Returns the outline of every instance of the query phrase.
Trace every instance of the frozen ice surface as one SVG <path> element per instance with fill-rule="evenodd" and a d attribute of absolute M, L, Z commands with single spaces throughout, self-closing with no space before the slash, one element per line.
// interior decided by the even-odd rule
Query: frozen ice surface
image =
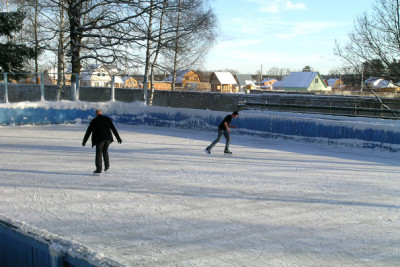
<path fill-rule="evenodd" d="M 124 142 L 120 145 L 114 142 L 109 149 L 111 164 L 110 173 L 98 177 L 91 175 L 94 168 L 94 150 L 89 145 L 82 147 L 81 143 L 87 125 L 48 125 L 44 126 L 28 126 L 0 127 L 0 215 L 12 219 L 83 245 L 105 257 L 130 266 L 374 266 L 398 266 L 400 259 L 400 153 L 368 149 L 357 149 L 320 143 L 310 143 L 233 135 L 231 147 L 234 156 L 223 155 L 223 143 L 218 144 L 208 156 L 203 149 L 216 138 L 216 133 L 188 131 L 180 129 L 116 125 Z"/>

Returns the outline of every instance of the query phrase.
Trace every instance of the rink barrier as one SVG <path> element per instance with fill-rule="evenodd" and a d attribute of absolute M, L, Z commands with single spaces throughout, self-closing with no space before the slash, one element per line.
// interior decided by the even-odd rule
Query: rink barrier
<path fill-rule="evenodd" d="M 257 115 L 242 113 L 237 120 L 231 122 L 239 128 L 233 131 L 233 134 L 250 135 L 272 138 L 300 139 L 310 142 L 314 142 L 318 139 L 330 142 L 340 141 L 350 145 L 354 139 L 362 141 L 362 143 L 354 143 L 354 146 L 373 148 L 382 148 L 392 150 L 400 150 L 400 130 L 369 127 L 366 121 L 360 129 L 353 126 L 354 122 L 345 122 L 328 119 L 327 120 L 285 116 L 281 116 Z M 167 127 L 172 127 L 203 131 L 216 131 L 217 127 L 227 113 L 215 112 L 203 112 L 206 114 L 188 114 L 180 111 L 173 113 L 146 112 L 145 114 L 125 114 L 116 116 L 113 118 L 116 122 L 124 124 L 137 124 Z"/>
<path fill-rule="evenodd" d="M 73 256 L 68 253 L 64 253 L 60 251 L 53 250 L 51 247 L 51 242 L 40 237 L 34 238 L 32 233 L 29 235 L 25 235 L 17 231 L 18 229 L 14 226 L 0 221 L 0 266 L 9 267 L 15 266 L 22 267 L 61 267 L 65 266 L 88 267 L 92 267 L 96 266 L 91 264 L 87 261 Z M 74 254 L 80 254 L 78 251 Z"/>
<path fill-rule="evenodd" d="M 345 117 L 326 117 L 322 116 L 316 117 L 305 117 L 290 115 L 292 113 L 284 113 L 272 115 L 267 113 L 251 113 L 241 112 L 240 118 L 233 122 L 239 127 L 233 134 L 252 135 L 266 137 L 280 137 L 294 139 L 300 139 L 312 142 L 319 140 L 331 142 L 344 143 L 351 146 L 375 147 L 393 150 L 400 150 L 400 129 L 398 121 L 394 121 L 389 124 L 385 121 L 382 125 L 371 125 L 371 119 L 358 118 L 350 120 Z M 102 108 L 104 113 L 109 116 L 117 123 L 133 125 L 144 125 L 166 127 L 172 127 L 204 131 L 215 131 L 220 122 L 227 113 L 215 111 L 186 109 L 180 109 L 156 107 L 133 107 L 128 111 L 121 111 L 114 107 L 109 106 Z M 88 123 L 94 116 L 95 108 L 89 108 L 79 109 L 75 108 L 63 109 L 34 107 L 36 108 L 0 108 L 0 124 L 4 125 L 37 124 Z M 353 142 L 357 140 L 362 142 Z"/>
<path fill-rule="evenodd" d="M 51 108 L 47 109 L 43 108 L 0 108 L 0 125 L 9 125 L 14 124 L 18 125 L 31 124 L 52 124 L 73 123 L 80 118 L 84 118 L 88 119 L 93 118 L 94 114 L 93 109 L 86 110 L 78 109 L 59 109 Z"/>

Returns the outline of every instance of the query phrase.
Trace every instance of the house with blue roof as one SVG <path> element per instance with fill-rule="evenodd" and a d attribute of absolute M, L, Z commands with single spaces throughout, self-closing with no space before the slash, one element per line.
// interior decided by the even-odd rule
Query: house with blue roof
<path fill-rule="evenodd" d="M 291 72 L 288 76 L 281 81 L 275 82 L 273 85 L 273 89 L 283 90 L 290 91 L 331 91 L 331 87 L 328 86 L 325 81 L 318 72 Z"/>

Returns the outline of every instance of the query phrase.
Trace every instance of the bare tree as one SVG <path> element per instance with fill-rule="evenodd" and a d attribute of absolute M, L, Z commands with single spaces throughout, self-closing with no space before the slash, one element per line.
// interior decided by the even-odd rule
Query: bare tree
<path fill-rule="evenodd" d="M 369 64 L 375 60 L 380 60 L 387 69 L 391 69 L 391 73 L 389 73 L 389 77 L 394 78 L 400 78 L 400 73 L 398 68 L 392 68 L 393 64 L 400 58 L 400 0 L 377 0 L 373 5 L 373 11 L 371 15 L 365 13 L 354 21 L 354 29 L 349 35 L 349 42 L 343 46 L 337 43 L 334 53 L 342 58 L 346 64 L 350 64 L 356 69 L 361 70 L 361 66 L 365 63 Z M 382 70 L 382 75 L 386 74 Z"/>
<path fill-rule="evenodd" d="M 275 77 L 279 79 L 282 79 L 282 77 L 288 75 L 290 73 L 290 69 L 286 68 L 272 67 L 269 70 L 268 68 L 267 74 L 268 76 Z"/>
<path fill-rule="evenodd" d="M 175 36 L 175 37 L 173 49 L 173 58 L 172 62 L 173 68 L 172 75 L 171 88 L 172 92 L 175 88 L 176 75 L 177 71 L 178 63 L 178 55 L 180 47 L 180 29 L 181 25 L 182 7 L 182 0 L 178 0 L 177 3 L 176 25 Z"/>
<path fill-rule="evenodd" d="M 135 31 L 143 36 L 143 40 L 136 40 L 130 44 L 132 48 L 137 47 L 140 49 L 144 50 L 144 59 L 141 63 L 140 59 L 137 63 L 144 65 L 143 99 L 150 104 L 151 104 L 154 92 L 154 70 L 157 65 L 158 55 L 163 46 L 165 46 L 164 42 L 168 35 L 173 29 L 166 27 L 163 22 L 166 10 L 170 8 L 167 0 L 156 1 L 154 0 L 149 0 L 147 12 L 143 13 L 141 17 L 143 22 L 142 24 L 136 24 Z M 151 94 L 148 100 L 147 92 L 149 81 L 151 85 Z M 142 58 L 139 54 L 137 58 Z"/>
<path fill-rule="evenodd" d="M 30 22 L 29 25 L 24 25 L 26 36 L 30 36 L 27 39 L 29 38 L 36 53 L 34 60 L 34 72 L 37 73 L 39 72 L 39 53 L 41 49 L 40 44 L 39 30 L 40 24 L 39 19 L 40 21 L 40 16 L 41 8 L 38 0 L 28 0 L 24 1 L 19 1 L 22 6 L 23 4 L 27 13 L 27 20 Z M 31 8 L 25 8 L 29 6 Z M 38 78 L 36 81 L 39 82 Z"/>
<path fill-rule="evenodd" d="M 143 100 L 147 102 L 148 77 L 150 68 L 150 64 L 152 49 L 152 37 L 154 13 L 154 1 L 150 0 L 150 7 L 148 15 L 148 22 L 146 36 L 146 43 L 145 64 L 144 73 L 143 92 L 144 92 L 143 96 Z"/>
<path fill-rule="evenodd" d="M 176 12 L 168 14 L 168 24 L 175 28 L 175 30 L 172 35 L 166 43 L 166 49 L 163 49 L 162 53 L 165 61 L 164 65 L 167 71 L 172 74 L 171 90 L 174 90 L 176 75 L 178 69 L 181 68 L 193 67 L 200 64 L 202 59 L 204 58 L 209 49 L 213 44 L 215 40 L 216 31 L 216 23 L 217 21 L 212 9 L 208 5 L 208 0 L 174 0 Z"/>
<path fill-rule="evenodd" d="M 150 70 L 151 76 L 151 80 L 150 78 L 151 84 L 151 92 L 149 100 L 149 105 L 153 105 L 154 93 L 154 89 L 155 91 L 154 84 L 154 73 L 160 51 L 162 47 L 162 36 L 164 24 L 164 16 L 166 11 L 167 5 L 167 1 L 169 0 L 164 0 L 162 4 L 162 5 L 159 22 L 159 31 L 157 44 L 154 55 Z"/>
<path fill-rule="evenodd" d="M 142 14 L 147 12 L 151 7 L 147 1 L 137 1 L 121 0 L 117 1 L 109 0 L 50 0 L 54 5 L 59 5 L 61 9 L 65 11 L 68 30 L 65 37 L 68 41 L 67 45 L 68 51 L 66 54 L 70 59 L 72 73 L 80 73 L 83 62 L 98 61 L 107 64 L 113 63 L 117 60 L 127 60 L 126 52 L 124 44 L 146 39 L 135 31 L 138 20 Z M 75 82 L 74 75 L 71 82 Z"/>
<path fill-rule="evenodd" d="M 205 8 L 205 1 L 201 0 L 190 1 L 186 0 L 177 0 L 171 1 L 163 0 L 158 3 L 151 1 L 152 8 L 149 13 L 144 14 L 145 20 L 144 28 L 140 31 L 147 38 L 147 42 L 143 46 L 145 51 L 144 68 L 145 75 L 144 76 L 144 97 L 151 105 L 154 95 L 154 74 L 155 70 L 172 73 L 175 80 L 178 67 L 187 66 L 193 66 L 207 53 L 208 47 L 212 44 L 214 36 L 215 17 L 210 9 Z M 147 100 L 147 84 L 150 78 L 151 94 Z M 172 91 L 176 82 L 172 82 Z M 158 63 L 159 57 L 163 64 Z M 209 32 L 204 31 L 207 28 Z"/>
<path fill-rule="evenodd" d="M 193 65 L 200 62 L 215 38 L 215 27 L 216 19 L 211 9 L 207 6 L 208 0 L 117 0 L 13 0 L 17 2 L 29 2 L 27 6 L 31 11 L 31 26 L 28 30 L 33 33 L 31 38 L 38 49 L 43 49 L 50 51 L 56 55 L 59 91 L 59 99 L 65 81 L 64 75 L 66 58 L 71 62 L 71 74 L 79 74 L 83 65 L 98 62 L 109 64 L 119 62 L 124 65 L 126 69 L 144 66 L 146 81 L 149 75 L 153 86 L 153 74 L 156 70 L 165 72 L 166 69 L 175 73 L 178 68 Z M 76 83 L 76 76 L 72 75 L 71 83 Z M 38 71 L 38 58 L 36 58 L 36 71 Z M 158 64 L 159 60 L 166 64 Z"/>
<path fill-rule="evenodd" d="M 57 83 L 58 87 L 57 100 L 61 100 L 62 96 L 62 92 L 64 91 L 65 81 L 65 71 L 66 67 L 65 62 L 65 36 L 64 38 L 65 30 L 65 13 L 63 7 L 65 4 L 65 0 L 59 0 L 59 19 L 60 23 L 59 28 L 60 28 L 58 38 L 57 64 Z"/>
<path fill-rule="evenodd" d="M 372 15 L 365 13 L 354 21 L 354 29 L 349 35 L 349 41 L 343 48 L 337 41 L 334 53 L 344 60 L 344 64 L 352 66 L 362 77 L 362 69 L 364 64 L 379 59 L 387 69 L 390 69 L 394 72 L 388 77 L 400 77 L 400 73 L 398 68 L 393 68 L 393 63 L 396 63 L 396 59 L 400 58 L 400 0 L 376 0 L 373 5 L 373 11 Z M 389 109 L 369 86 L 366 85 L 369 90 L 385 108 Z"/>

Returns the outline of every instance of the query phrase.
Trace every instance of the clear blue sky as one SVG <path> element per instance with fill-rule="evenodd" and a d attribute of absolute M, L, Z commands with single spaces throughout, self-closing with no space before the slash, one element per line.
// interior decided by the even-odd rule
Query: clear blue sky
<path fill-rule="evenodd" d="M 322 74 L 327 74 L 331 70 L 341 67 L 340 59 L 333 54 L 336 39 L 343 44 L 348 40 L 347 35 L 352 31 L 355 19 L 365 12 L 371 13 L 374 0 L 290 0 L 210 0 L 219 21 L 219 28 L 217 42 L 208 55 L 204 65 L 207 70 L 216 70 L 228 68 L 236 70 L 243 74 L 247 73 L 254 74 L 263 66 L 263 74 L 271 67 L 288 68 L 292 71 L 297 71 L 308 65 Z"/>

